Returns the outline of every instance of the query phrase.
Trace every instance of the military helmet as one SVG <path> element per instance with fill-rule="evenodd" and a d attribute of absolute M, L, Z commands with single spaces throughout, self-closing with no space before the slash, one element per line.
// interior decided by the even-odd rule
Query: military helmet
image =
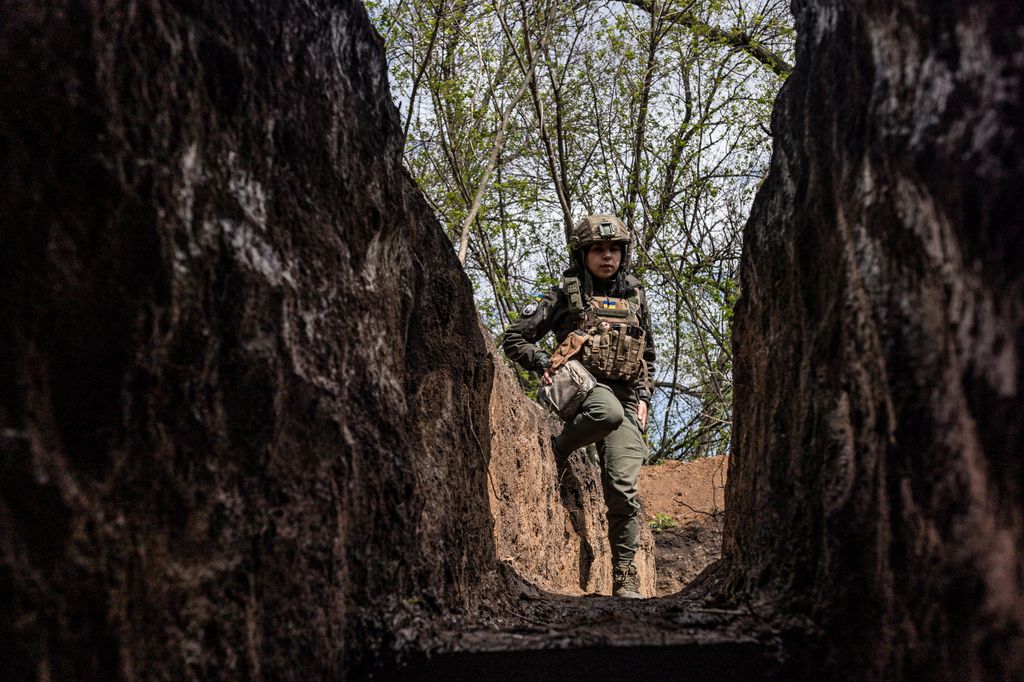
<path fill-rule="evenodd" d="M 623 222 L 614 215 L 606 214 L 590 215 L 578 222 L 575 226 L 566 229 L 566 237 L 567 245 L 571 255 L 575 257 L 586 247 L 599 242 L 614 243 L 619 243 L 623 245 L 623 252 L 622 269 L 624 270 L 628 264 L 629 249 L 632 239 L 630 232 Z"/>

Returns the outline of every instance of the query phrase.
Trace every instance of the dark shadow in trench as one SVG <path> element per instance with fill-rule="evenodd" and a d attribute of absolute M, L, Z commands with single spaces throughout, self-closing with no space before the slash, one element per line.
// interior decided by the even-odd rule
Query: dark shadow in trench
<path fill-rule="evenodd" d="M 578 474 L 579 466 L 590 466 L 585 455 L 581 456 L 582 450 L 577 450 L 564 457 L 556 456 L 556 469 L 560 499 L 573 528 L 580 539 L 579 564 L 579 586 L 581 590 L 586 591 L 590 582 L 591 572 L 594 560 L 597 554 L 594 548 L 594 542 L 600 542 L 603 538 L 591 538 L 584 520 L 583 483 Z"/>

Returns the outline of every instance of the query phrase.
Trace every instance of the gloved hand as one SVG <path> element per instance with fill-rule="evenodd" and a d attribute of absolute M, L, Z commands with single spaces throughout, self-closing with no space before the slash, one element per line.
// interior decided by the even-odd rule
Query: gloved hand
<path fill-rule="evenodd" d="M 539 374 L 543 374 L 551 365 L 551 358 L 545 353 L 541 352 L 537 354 L 535 362 L 535 371 Z"/>
<path fill-rule="evenodd" d="M 551 359 L 546 353 L 538 353 L 535 365 L 537 374 L 540 375 L 541 385 L 552 385 Z"/>

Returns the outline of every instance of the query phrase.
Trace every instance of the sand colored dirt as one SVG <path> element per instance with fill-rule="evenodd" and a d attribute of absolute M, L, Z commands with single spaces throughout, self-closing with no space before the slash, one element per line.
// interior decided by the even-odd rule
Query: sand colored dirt
<path fill-rule="evenodd" d="M 701 518 L 711 514 L 719 514 L 724 511 L 724 490 L 728 466 L 728 456 L 720 456 L 686 462 L 680 461 L 668 461 L 642 468 L 639 488 L 649 520 L 657 514 L 669 514 L 680 523 Z"/>
<path fill-rule="evenodd" d="M 669 515 L 675 526 L 667 528 L 655 527 L 656 596 L 662 596 L 678 592 L 710 564 L 721 556 L 722 525 L 724 513 L 724 490 L 728 467 L 728 456 L 721 456 L 686 462 L 670 461 L 642 468 L 639 487 L 647 518 L 651 522 L 659 515 Z"/>

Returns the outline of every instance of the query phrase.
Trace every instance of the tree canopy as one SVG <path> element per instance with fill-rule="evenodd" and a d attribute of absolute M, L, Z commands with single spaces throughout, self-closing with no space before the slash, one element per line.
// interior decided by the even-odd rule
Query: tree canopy
<path fill-rule="evenodd" d="M 635 273 L 646 284 L 659 360 L 653 418 L 649 430 L 653 458 L 687 458 L 726 453 L 729 442 L 732 398 L 730 334 L 732 310 L 738 295 L 738 268 L 742 229 L 752 199 L 765 173 L 771 149 L 769 123 L 772 104 L 792 61 L 794 35 L 787 2 L 780 0 L 572 0 L 376 0 L 367 4 L 386 45 L 393 91 L 406 135 L 405 158 L 409 169 L 444 224 L 474 285 L 484 323 L 499 336 L 525 302 L 557 283 L 568 263 L 563 227 L 590 213 L 617 213 L 636 235 Z M 536 380 L 520 372 L 524 389 L 534 390 Z"/>

